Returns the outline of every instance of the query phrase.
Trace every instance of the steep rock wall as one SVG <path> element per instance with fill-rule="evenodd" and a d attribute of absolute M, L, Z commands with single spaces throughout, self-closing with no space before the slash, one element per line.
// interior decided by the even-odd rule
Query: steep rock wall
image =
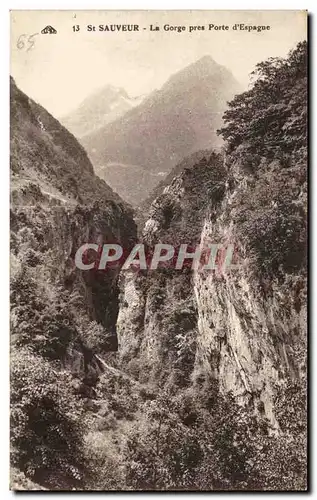
<path fill-rule="evenodd" d="M 278 427 L 274 414 L 274 398 L 278 387 L 283 387 L 287 380 L 300 378 L 304 364 L 298 353 L 304 347 L 306 303 L 301 293 L 305 279 L 302 271 L 284 276 L 282 280 L 276 277 L 267 278 L 257 266 L 253 250 L 244 239 L 235 204 L 250 190 L 250 177 L 234 166 L 229 175 L 222 157 L 211 155 L 175 177 L 160 196 L 154 200 L 144 230 L 144 241 L 149 245 L 159 242 L 170 243 L 200 243 L 203 247 L 207 242 L 233 244 L 238 248 L 239 268 L 223 271 L 160 270 L 122 276 L 121 304 L 118 318 L 119 354 L 127 367 L 132 357 L 137 357 L 141 374 L 144 368 L 146 376 L 162 386 L 173 384 L 180 387 L 194 383 L 202 377 L 216 380 L 222 393 L 231 392 L 239 403 L 247 405 L 257 414 L 265 415 L 273 427 Z"/>

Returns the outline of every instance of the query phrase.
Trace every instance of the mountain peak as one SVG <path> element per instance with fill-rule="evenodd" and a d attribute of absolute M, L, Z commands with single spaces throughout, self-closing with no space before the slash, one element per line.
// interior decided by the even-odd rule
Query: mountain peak
<path fill-rule="evenodd" d="M 221 72 L 225 72 L 230 73 L 228 69 L 223 66 L 215 61 L 210 55 L 205 55 L 199 59 L 188 66 L 183 70 L 198 76 L 208 75 Z"/>
<path fill-rule="evenodd" d="M 200 65 L 205 64 L 219 66 L 214 60 L 212 57 L 212 56 L 206 54 L 206 55 L 203 56 L 191 65 Z"/>
<path fill-rule="evenodd" d="M 82 102 L 81 106 L 86 106 L 90 107 L 91 105 L 95 105 L 96 101 L 99 102 L 104 102 L 108 104 L 112 101 L 118 98 L 118 96 L 122 96 L 126 98 L 130 98 L 127 93 L 123 88 L 113 86 L 112 84 L 107 84 L 98 89 L 90 95 Z"/>
<path fill-rule="evenodd" d="M 228 78 L 232 79 L 232 76 L 229 70 L 223 66 L 219 64 L 209 55 L 204 55 L 204 56 L 192 63 L 182 69 L 170 77 L 167 83 L 167 86 L 172 85 L 183 85 L 185 81 L 199 81 L 206 78 L 212 78 L 215 74 L 219 78 Z"/>
<path fill-rule="evenodd" d="M 111 84 L 106 84 L 87 97 L 81 103 L 76 110 L 61 118 L 61 120 L 66 128 L 70 130 L 78 139 L 88 134 L 113 121 L 140 103 L 142 99 L 135 99 L 130 97 L 124 88 L 118 87 Z"/>

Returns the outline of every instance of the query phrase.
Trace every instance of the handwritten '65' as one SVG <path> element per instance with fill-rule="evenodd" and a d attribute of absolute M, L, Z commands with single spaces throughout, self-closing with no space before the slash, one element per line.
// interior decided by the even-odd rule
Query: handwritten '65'
<path fill-rule="evenodd" d="M 35 37 L 40 33 L 35 33 L 30 35 L 26 34 L 21 34 L 18 39 L 16 45 L 19 50 L 24 50 L 29 51 L 33 49 L 35 45 Z"/>

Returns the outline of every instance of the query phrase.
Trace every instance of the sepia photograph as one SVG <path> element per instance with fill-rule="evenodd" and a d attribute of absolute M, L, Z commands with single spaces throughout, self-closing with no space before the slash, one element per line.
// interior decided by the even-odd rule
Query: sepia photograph
<path fill-rule="evenodd" d="M 307 492 L 307 225 L 308 195 L 307 160 L 308 12 L 304 10 L 10 10 L 10 489 L 14 491 L 195 492 Z"/>

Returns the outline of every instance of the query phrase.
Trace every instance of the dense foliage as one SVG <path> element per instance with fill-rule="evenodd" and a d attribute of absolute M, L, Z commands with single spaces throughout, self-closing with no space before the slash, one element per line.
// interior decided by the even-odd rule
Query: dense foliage
<path fill-rule="evenodd" d="M 220 131 L 226 142 L 229 154 L 241 146 L 245 155 L 251 154 L 259 157 L 264 156 L 269 159 L 278 159 L 283 161 L 285 155 L 294 154 L 306 148 L 307 130 L 307 42 L 302 42 L 285 58 L 271 58 L 257 65 L 253 75 L 256 79 L 251 89 L 236 96 L 229 104 L 229 108 L 224 114 L 224 121 L 226 125 Z"/>
<path fill-rule="evenodd" d="M 77 486 L 82 478 L 83 468 L 82 438 L 84 429 L 84 417 L 81 406 L 72 390 L 72 376 L 66 372 L 62 372 L 39 356 L 35 356 L 27 349 L 21 349 L 17 352 L 13 350 L 11 360 L 12 365 L 11 382 L 12 386 L 11 411 L 11 421 L 12 465 L 17 467 L 25 473 L 30 479 L 55 489 Z"/>
<path fill-rule="evenodd" d="M 226 172 L 224 167 L 222 155 L 212 151 L 204 151 L 193 155 L 174 169 L 174 174 L 167 188 L 163 182 L 161 188 L 165 190 L 156 197 L 151 206 L 148 217 L 159 223 L 160 231 L 156 232 L 154 242 L 164 238 L 164 243 L 169 243 L 175 246 L 185 242 L 194 246 L 199 245 L 203 221 L 203 214 L 210 208 L 214 209 L 219 206 L 225 192 L 225 180 Z M 175 196 L 175 193 L 184 193 L 179 195 Z"/>
<path fill-rule="evenodd" d="M 287 58 L 272 58 L 257 65 L 253 75 L 256 79 L 249 90 L 236 96 L 229 104 L 229 108 L 224 115 L 225 126 L 219 131 L 226 141 L 226 160 L 228 168 L 228 181 L 235 193 L 230 216 L 236 223 L 239 239 L 247 248 L 255 263 L 254 267 L 261 276 L 270 277 L 276 276 L 283 279 L 284 273 L 305 273 L 307 193 L 307 42 L 300 42 Z"/>

